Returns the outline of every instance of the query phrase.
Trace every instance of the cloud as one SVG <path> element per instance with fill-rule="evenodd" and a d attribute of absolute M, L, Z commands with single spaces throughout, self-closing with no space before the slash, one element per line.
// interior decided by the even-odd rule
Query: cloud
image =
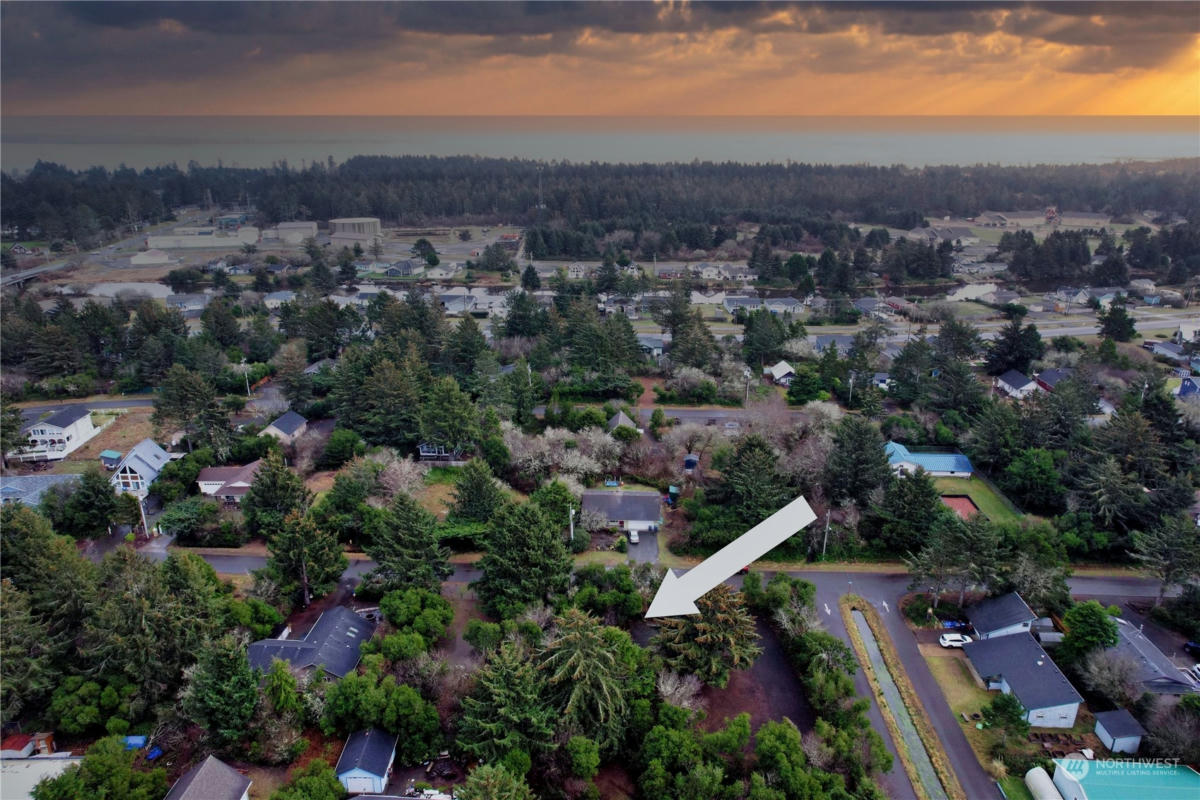
<path fill-rule="evenodd" d="M 489 80 L 488 71 L 502 66 L 505 74 L 605 76 L 619 93 L 634 79 L 655 96 L 670 97 L 670 84 L 728 86 L 745 77 L 780 80 L 799 71 L 814 76 L 908 74 L 915 80 L 938 76 L 968 77 L 977 69 L 999 70 L 1008 59 L 1014 69 L 1060 75 L 1111 75 L 1175 65 L 1200 39 L 1200 17 L 1193 3 L 889 3 L 477 2 L 335 3 L 247 2 L 55 3 L 5 2 L 0 5 L 0 66 L 5 110 L 66 111 L 94 108 L 107 98 L 143 98 L 134 108 L 115 107 L 111 113 L 177 113 L 190 102 L 217 109 L 237 100 L 227 113 L 256 113 L 255 108 L 278 105 L 281 86 L 296 94 L 287 101 L 299 106 L 306 84 L 329 85 L 341 81 L 392 81 L 417 75 L 444 88 L 459 81 Z M 414 95 L 413 87 L 389 87 L 389 94 Z"/>

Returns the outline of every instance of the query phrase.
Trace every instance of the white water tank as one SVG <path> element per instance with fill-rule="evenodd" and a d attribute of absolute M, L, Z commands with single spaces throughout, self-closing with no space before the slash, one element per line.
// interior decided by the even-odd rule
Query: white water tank
<path fill-rule="evenodd" d="M 1063 800 L 1062 796 L 1054 784 L 1049 774 L 1041 766 L 1030 769 L 1025 775 L 1024 782 L 1035 800 Z"/>

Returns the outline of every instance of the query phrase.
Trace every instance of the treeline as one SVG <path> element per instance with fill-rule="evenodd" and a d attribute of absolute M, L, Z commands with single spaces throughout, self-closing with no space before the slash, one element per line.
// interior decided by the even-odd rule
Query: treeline
<path fill-rule="evenodd" d="M 1150 208 L 1197 218 L 1200 177 L 1193 160 L 1169 164 L 1143 164 L 1012 167 L 991 166 L 910 168 L 849 165 L 694 163 L 684 164 L 552 164 L 540 173 L 548 215 L 571 229 L 593 221 L 610 233 L 615 230 L 672 232 L 684 244 L 697 232 L 696 223 L 716 225 L 745 222 L 793 225 L 812 218 L 833 217 L 908 229 L 927 215 L 974 215 L 985 210 L 1053 206 L 1126 215 Z M 537 170 L 546 165 L 530 160 L 467 157 L 359 156 L 339 165 L 317 163 L 301 171 L 284 165 L 255 169 L 169 165 L 145 170 L 95 168 L 80 172 L 42 161 L 23 177 L 0 176 L 4 199 L 0 222 L 23 237 L 64 238 L 82 242 L 134 221 L 160 221 L 175 207 L 200 204 L 209 196 L 220 205 L 244 203 L 249 196 L 259 211 L 260 222 L 370 215 L 407 225 L 438 221 L 504 221 L 533 226 L 539 219 Z"/>

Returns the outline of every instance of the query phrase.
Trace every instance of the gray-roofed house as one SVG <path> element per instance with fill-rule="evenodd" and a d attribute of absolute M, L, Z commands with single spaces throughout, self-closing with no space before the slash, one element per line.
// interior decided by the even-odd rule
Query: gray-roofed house
<path fill-rule="evenodd" d="M 288 290 L 279 290 L 264 295 L 263 302 L 266 307 L 273 310 L 281 307 L 283 303 L 292 302 L 295 298 L 295 292 Z"/>
<path fill-rule="evenodd" d="M 141 498 L 145 496 L 149 488 L 171 458 L 166 451 L 150 438 L 146 438 L 135 445 L 118 464 L 110 481 L 116 488 L 118 492 L 129 493 Z"/>
<path fill-rule="evenodd" d="M 661 498 L 657 492 L 647 491 L 625 491 L 585 490 L 582 495 L 582 509 L 604 515 L 610 525 L 616 526 L 620 530 L 640 532 L 650 530 L 661 524 Z"/>
<path fill-rule="evenodd" d="M 853 301 L 852 306 L 865 316 L 887 316 L 892 314 L 893 309 L 882 300 L 876 297 L 862 297 Z"/>
<path fill-rule="evenodd" d="M 1073 370 L 1069 368 L 1052 368 L 1043 371 L 1037 375 L 1036 382 L 1039 387 L 1048 392 L 1052 392 L 1059 383 L 1072 375 Z"/>
<path fill-rule="evenodd" d="M 764 377 L 769 377 L 775 384 L 789 387 L 795 376 L 795 370 L 788 362 L 782 360 L 772 366 L 764 368 L 763 373 Z"/>
<path fill-rule="evenodd" d="M 814 349 L 819 353 L 823 353 L 827 350 L 829 346 L 834 346 L 840 356 L 844 356 L 848 354 L 853 344 L 853 337 L 845 334 L 825 334 L 814 337 L 813 342 Z"/>
<path fill-rule="evenodd" d="M 190 293 L 186 294 L 173 294 L 165 298 L 165 303 L 168 307 L 179 311 L 186 315 L 196 315 L 203 311 L 212 299 L 211 295 L 200 293 Z"/>
<path fill-rule="evenodd" d="M 756 297 L 727 295 L 723 301 L 722 306 L 727 313 L 734 314 L 740 309 L 744 309 L 748 311 L 754 310 L 760 308 L 763 304 L 762 300 Z"/>
<path fill-rule="evenodd" d="M 966 614 L 980 640 L 985 640 L 1010 635 L 1029 632 L 1037 616 L 1019 594 L 1014 591 L 1000 596 L 988 598 L 966 609 Z"/>
<path fill-rule="evenodd" d="M 994 379 L 994 386 L 1004 392 L 1009 396 L 1016 399 L 1023 399 L 1037 389 L 1037 384 L 1025 375 L 1015 370 L 1011 369 Z"/>
<path fill-rule="evenodd" d="M 637 340 L 642 353 L 652 358 L 657 359 L 664 355 L 666 344 L 663 335 L 637 334 Z"/>
<path fill-rule="evenodd" d="M 181 776 L 163 800 L 248 800 L 251 780 L 215 757 L 210 755 L 202 762 Z"/>
<path fill-rule="evenodd" d="M 623 411 L 619 411 L 607 421 L 606 428 L 610 433 L 619 427 L 627 427 L 635 430 L 639 430 L 637 424 L 627 415 Z"/>
<path fill-rule="evenodd" d="M 969 642 L 963 648 L 975 677 L 987 688 L 1016 696 L 1026 710 L 1026 719 L 1033 727 L 1068 728 L 1073 727 L 1082 698 L 1029 632 Z"/>
<path fill-rule="evenodd" d="M 374 623 L 364 619 L 347 608 L 339 606 L 324 612 L 306 635 L 299 639 L 266 639 L 249 644 L 247 656 L 251 666 L 267 672 L 275 658 L 286 661 L 295 669 L 314 669 L 320 667 L 329 675 L 340 678 L 353 671 L 360 661 L 360 645 L 371 638 L 376 627 Z"/>
<path fill-rule="evenodd" d="M 1117 644 L 1109 649 L 1125 656 L 1138 666 L 1136 678 L 1140 683 L 1144 691 L 1156 694 L 1177 695 L 1196 693 L 1200 688 L 1189 678 L 1152 642 L 1136 626 L 1125 620 L 1118 618 L 1113 618 L 1117 624 L 1118 636 Z"/>
<path fill-rule="evenodd" d="M 306 431 L 307 421 L 304 417 L 294 411 L 289 410 L 269 424 L 260 434 L 273 436 L 281 442 L 290 445 Z"/>
<path fill-rule="evenodd" d="M 228 507 L 239 505 L 242 499 L 248 492 L 262 464 L 262 458 L 244 466 L 208 467 L 201 470 L 197 476 L 197 483 L 202 494 L 218 499 Z"/>
<path fill-rule="evenodd" d="M 783 297 L 781 298 L 769 298 L 764 301 L 763 305 L 771 314 L 796 314 L 803 310 L 804 303 L 792 297 Z"/>
<path fill-rule="evenodd" d="M 425 266 L 412 259 L 402 259 L 395 262 L 384 271 L 388 277 L 409 277 L 424 271 Z"/>
<path fill-rule="evenodd" d="M 84 406 L 67 406 L 44 419 L 28 423 L 22 430 L 26 440 L 19 449 L 6 454 L 6 458 L 22 461 L 57 461 L 63 459 L 99 433 L 100 429 L 95 428 L 92 422 L 90 410 Z"/>
<path fill-rule="evenodd" d="M 0 477 L 0 503 L 7 504 L 20 503 L 35 509 L 40 505 L 41 498 L 44 492 L 56 485 L 76 482 L 79 478 L 78 474 L 11 476 Z"/>
<path fill-rule="evenodd" d="M 1128 710 L 1120 708 L 1115 710 L 1095 713 L 1095 731 L 1102 744 L 1113 753 L 1121 753 L 1136 754 L 1140 746 L 1141 738 L 1147 733 Z"/>
<path fill-rule="evenodd" d="M 378 793 L 384 791 L 390 775 L 396 752 L 397 737 L 378 728 L 370 728 L 352 733 L 348 738 L 335 768 L 336 776 L 348 792 L 355 794 L 366 792 Z"/>

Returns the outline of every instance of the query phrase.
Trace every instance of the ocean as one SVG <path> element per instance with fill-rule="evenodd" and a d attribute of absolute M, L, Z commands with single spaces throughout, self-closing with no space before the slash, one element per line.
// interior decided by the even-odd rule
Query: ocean
<path fill-rule="evenodd" d="M 402 117 L 18 116 L 6 115 L 0 123 L 0 167 L 7 172 L 27 170 L 40 159 L 76 169 L 125 165 L 138 169 L 170 163 L 261 167 L 284 161 L 296 169 L 331 157 L 338 163 L 356 155 L 473 155 L 579 162 L 666 162 L 715 161 L 929 166 L 955 164 L 1036 165 L 1200 157 L 1200 117 L 736 117 Z"/>

